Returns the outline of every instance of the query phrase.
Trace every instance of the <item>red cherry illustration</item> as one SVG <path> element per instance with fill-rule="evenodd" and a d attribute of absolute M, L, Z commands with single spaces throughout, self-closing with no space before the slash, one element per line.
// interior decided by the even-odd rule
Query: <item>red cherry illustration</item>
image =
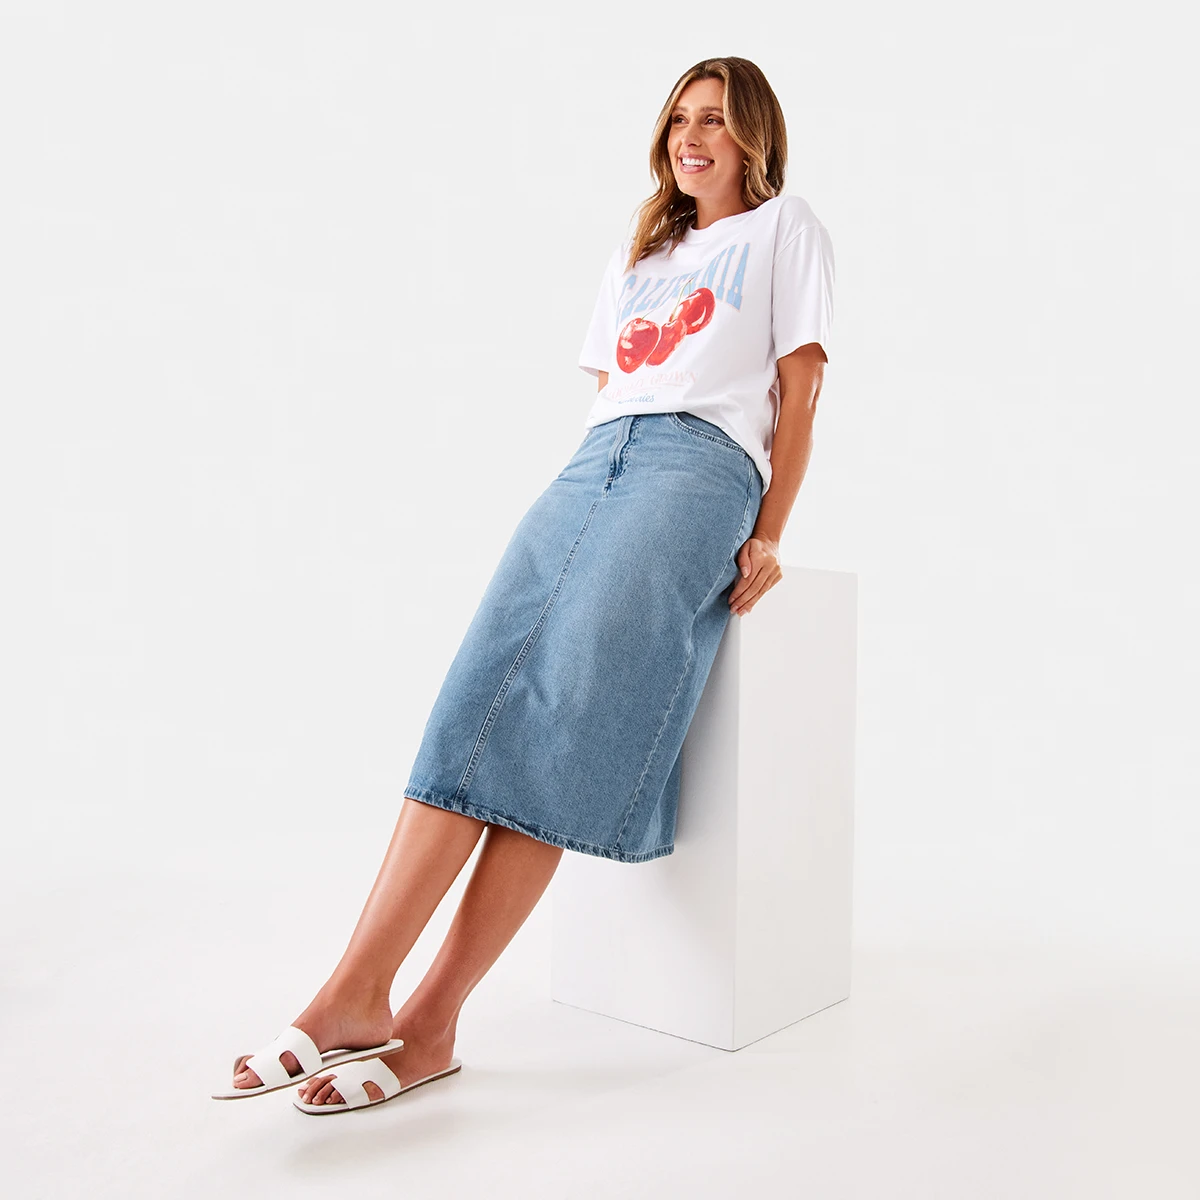
<path fill-rule="evenodd" d="M 680 301 L 670 315 L 669 321 L 683 320 L 688 334 L 695 333 L 706 326 L 715 311 L 715 296 L 709 288 L 701 287 Z"/>
<path fill-rule="evenodd" d="M 663 325 L 658 341 L 646 360 L 648 364 L 657 366 L 662 364 L 671 354 L 683 339 L 687 331 L 684 320 L 671 320 Z"/>
<path fill-rule="evenodd" d="M 654 322 L 642 317 L 634 317 L 621 330 L 618 336 L 616 352 L 617 365 L 623 372 L 630 373 L 639 368 L 655 348 L 660 336 L 659 326 Z"/>

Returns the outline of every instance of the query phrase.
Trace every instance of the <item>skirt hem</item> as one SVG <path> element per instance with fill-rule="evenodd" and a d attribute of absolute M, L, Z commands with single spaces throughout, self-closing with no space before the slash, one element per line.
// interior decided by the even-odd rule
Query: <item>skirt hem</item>
<path fill-rule="evenodd" d="M 511 829 L 548 844 L 590 855 L 628 863 L 648 861 L 671 854 L 674 850 L 674 843 L 640 853 L 626 851 L 590 843 L 508 816 L 466 800 L 450 798 L 410 784 L 404 790 L 403 795 L 407 798 Z"/>

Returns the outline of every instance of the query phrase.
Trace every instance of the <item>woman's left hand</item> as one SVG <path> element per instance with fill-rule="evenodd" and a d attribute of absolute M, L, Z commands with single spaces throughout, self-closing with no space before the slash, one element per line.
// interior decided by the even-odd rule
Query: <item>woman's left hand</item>
<path fill-rule="evenodd" d="M 731 613 L 742 615 L 750 611 L 762 596 L 781 579 L 783 574 L 779 562 L 779 543 L 751 536 L 740 548 L 737 557 L 740 574 L 730 596 Z"/>

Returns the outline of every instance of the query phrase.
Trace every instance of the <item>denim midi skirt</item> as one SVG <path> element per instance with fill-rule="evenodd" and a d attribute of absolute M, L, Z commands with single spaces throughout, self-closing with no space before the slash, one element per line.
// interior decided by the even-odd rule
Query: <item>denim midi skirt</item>
<path fill-rule="evenodd" d="M 728 597 L 738 576 L 736 554 L 754 527 L 762 497 L 762 479 L 751 457 L 718 427 L 688 412 L 627 415 L 589 428 L 572 457 L 521 518 L 482 596 L 428 716 L 404 796 L 519 831 L 548 844 L 624 862 L 641 862 L 673 853 L 680 784 L 681 749 L 729 619 Z"/>

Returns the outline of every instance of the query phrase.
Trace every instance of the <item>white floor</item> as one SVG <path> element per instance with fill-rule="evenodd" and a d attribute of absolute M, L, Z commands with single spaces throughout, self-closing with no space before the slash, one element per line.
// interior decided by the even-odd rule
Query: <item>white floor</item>
<path fill-rule="evenodd" d="M 8 1052 L 3 1104 L 4 1192 L 11 1196 L 155 1198 L 211 1195 L 382 1197 L 658 1197 L 799 1196 L 838 1200 L 1184 1197 L 1200 1196 L 1195 1134 L 1200 1126 L 1198 972 L 1161 955 L 1089 949 L 1054 935 L 1010 941 L 858 943 L 852 998 L 731 1055 L 548 1001 L 550 898 L 545 899 L 464 1010 L 457 1049 L 463 1072 L 370 1111 L 317 1119 L 293 1110 L 289 1091 L 231 1103 L 208 1099 L 236 1053 L 252 1050 L 295 1017 L 340 950 L 369 886 L 368 855 L 277 883 L 160 870 L 107 876 L 99 865 L 65 882 L 6 881 L 2 1015 Z M 397 979 L 397 1005 L 425 969 L 459 893 L 457 883 Z M 278 938 L 259 960 L 253 950 L 259 930 Z M 309 878 L 326 887 L 324 899 L 306 898 Z"/>

